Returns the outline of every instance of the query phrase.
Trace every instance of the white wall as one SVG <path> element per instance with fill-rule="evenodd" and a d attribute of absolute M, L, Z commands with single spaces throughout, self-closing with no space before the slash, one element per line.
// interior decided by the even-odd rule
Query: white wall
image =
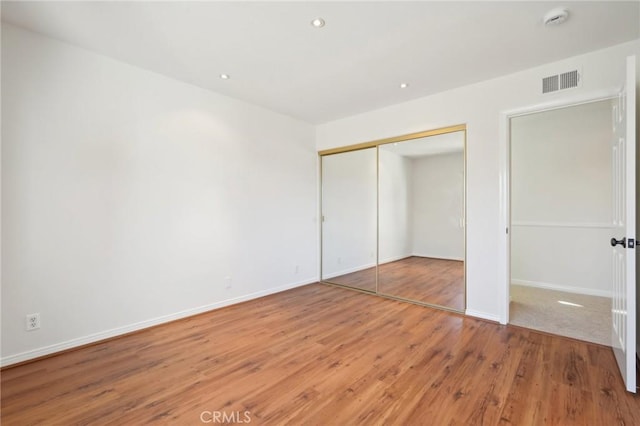
<path fill-rule="evenodd" d="M 393 152 L 381 146 L 379 150 L 379 254 L 380 264 L 401 259 L 411 255 L 413 234 L 411 227 L 412 217 L 411 217 L 413 201 L 412 196 L 411 167 L 412 161 L 408 158 Z"/>
<path fill-rule="evenodd" d="M 412 159 L 412 176 L 413 186 L 412 197 L 413 201 L 412 224 L 413 241 L 412 250 L 413 255 L 418 256 L 457 260 L 464 260 L 464 229 L 462 220 L 464 216 L 464 156 L 462 152 L 421 157 Z"/>
<path fill-rule="evenodd" d="M 2 363 L 7 364 L 312 281 L 318 279 L 317 250 L 317 186 L 314 132 L 311 125 L 7 25 L 2 24 Z M 25 332 L 25 314 L 41 313 L 41 330 Z"/>
<path fill-rule="evenodd" d="M 377 214 L 376 210 L 377 196 L 376 148 L 369 148 L 361 150 L 324 156 L 322 160 L 322 213 L 323 217 L 322 236 L 322 278 L 326 279 L 374 266 L 376 259 L 376 226 Z"/>
<path fill-rule="evenodd" d="M 610 239 L 612 235 L 612 156 L 611 152 L 612 128 L 611 101 L 602 101 L 516 117 L 511 120 L 511 206 L 512 210 L 511 265 L 512 283 L 610 297 L 612 271 Z"/>
<path fill-rule="evenodd" d="M 317 127 L 317 149 L 319 150 L 463 123 L 467 123 L 467 314 L 495 320 L 506 319 L 507 305 L 507 268 L 505 264 L 507 241 L 505 231 L 506 226 L 504 200 L 503 154 L 501 150 L 507 136 L 501 114 L 529 106 L 568 102 L 575 99 L 594 96 L 616 89 L 622 80 L 625 57 L 630 54 L 640 55 L 640 40 L 631 42 L 506 76 L 323 124 Z M 576 69 L 582 69 L 582 87 L 544 95 L 541 92 L 541 79 L 546 76 Z"/>

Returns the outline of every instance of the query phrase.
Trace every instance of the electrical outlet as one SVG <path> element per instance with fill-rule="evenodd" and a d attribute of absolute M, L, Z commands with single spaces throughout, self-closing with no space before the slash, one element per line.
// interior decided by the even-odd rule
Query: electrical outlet
<path fill-rule="evenodd" d="M 225 287 L 226 289 L 230 289 L 232 286 L 232 277 L 230 276 L 226 276 L 224 277 Z"/>
<path fill-rule="evenodd" d="M 299 265 L 295 265 L 294 274 L 298 274 L 299 272 Z"/>
<path fill-rule="evenodd" d="M 32 314 L 28 314 L 26 317 L 26 331 L 32 331 L 40 328 L 40 315 L 39 313 L 36 313 Z"/>

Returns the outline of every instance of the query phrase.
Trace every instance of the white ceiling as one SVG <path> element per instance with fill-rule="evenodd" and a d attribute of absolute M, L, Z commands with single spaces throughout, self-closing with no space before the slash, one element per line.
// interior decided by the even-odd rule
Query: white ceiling
<path fill-rule="evenodd" d="M 640 2 L 542 2 L 310 2 L 304 1 L 282 2 L 10 2 L 2 1 L 2 20 L 201 87 L 251 102 L 312 123 L 321 123 L 503 75 L 575 55 L 640 38 Z M 571 16 L 565 24 L 550 28 L 542 26 L 542 16 L 550 9 L 560 5 L 568 6 Z M 316 17 L 325 18 L 326 27 L 314 29 L 309 22 Z M 220 73 L 230 74 L 230 80 L 220 80 Z M 400 82 L 408 82 L 410 87 L 399 89 Z"/>

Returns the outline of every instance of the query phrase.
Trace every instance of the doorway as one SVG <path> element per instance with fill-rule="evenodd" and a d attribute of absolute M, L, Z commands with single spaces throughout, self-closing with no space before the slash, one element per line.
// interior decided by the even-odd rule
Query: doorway
<path fill-rule="evenodd" d="M 613 99 L 606 99 L 587 103 L 515 116 L 510 119 L 510 279 L 509 323 L 604 345 L 611 345 L 611 304 L 613 267 L 610 247 L 606 243 L 613 232 L 613 178 L 611 140 L 613 120 L 611 114 Z"/>

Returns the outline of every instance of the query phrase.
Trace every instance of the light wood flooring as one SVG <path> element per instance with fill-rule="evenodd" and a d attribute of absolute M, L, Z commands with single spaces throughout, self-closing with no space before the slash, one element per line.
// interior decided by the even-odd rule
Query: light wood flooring
<path fill-rule="evenodd" d="M 57 356 L 2 371 L 2 425 L 132 425 L 151 424 L 196 425 L 213 418 L 212 412 L 245 415 L 256 425 L 450 425 L 502 424 L 525 425 L 640 425 L 640 398 L 624 391 L 611 348 L 544 334 L 519 327 L 499 325 L 429 308 L 324 285 L 314 284 L 153 328 Z"/>
<path fill-rule="evenodd" d="M 425 303 L 442 306 L 461 311 L 465 309 L 464 262 L 460 261 L 411 256 L 397 261 L 381 264 L 378 269 L 378 292 L 384 294 Z M 329 282 L 352 287 L 372 292 L 376 291 L 375 267 L 328 279 Z"/>

